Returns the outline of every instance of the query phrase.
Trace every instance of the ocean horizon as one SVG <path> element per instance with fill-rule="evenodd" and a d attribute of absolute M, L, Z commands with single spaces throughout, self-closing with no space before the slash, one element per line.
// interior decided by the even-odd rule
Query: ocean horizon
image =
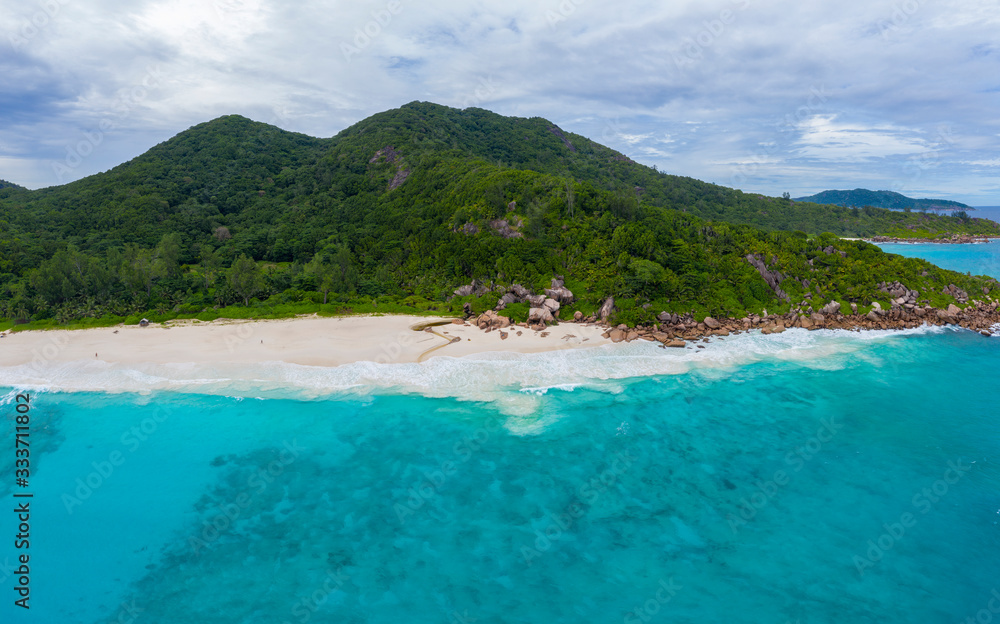
<path fill-rule="evenodd" d="M 999 222 L 1000 222 L 1000 206 L 982 206 L 980 207 L 974 207 L 977 209 L 969 216 L 980 218 L 984 218 Z"/>
<path fill-rule="evenodd" d="M 32 460 L 30 488 L 8 484 L 5 496 L 30 490 L 30 611 L 14 606 L 19 579 L 12 540 L 0 556 L 4 622 L 230 622 L 236 624 L 330 622 L 858 622 L 959 622 L 988 610 L 1000 576 L 1000 424 L 996 418 L 1000 340 L 953 328 L 927 327 L 899 332 L 805 331 L 714 338 L 701 349 L 663 351 L 643 342 L 530 355 L 490 354 L 408 365 L 361 363 L 334 368 L 287 365 L 110 367 L 84 361 L 30 373 L 23 368 L 0 370 L 5 439 L 14 441 L 19 395 L 30 395 Z M 1000 244 L 957 246 L 884 245 L 885 250 L 908 255 L 935 253 L 940 266 L 1000 277 Z M 13 538 L 18 525 L 8 512 L 7 533 Z M 11 451 L 2 462 L 10 474 L 15 468 Z"/>

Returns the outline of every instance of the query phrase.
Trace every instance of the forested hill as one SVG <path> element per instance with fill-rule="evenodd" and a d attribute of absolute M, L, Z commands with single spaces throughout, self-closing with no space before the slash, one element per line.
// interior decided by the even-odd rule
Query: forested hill
<path fill-rule="evenodd" d="M 24 189 L 20 186 L 2 179 L 0 179 L 0 190 L 5 189 Z"/>
<path fill-rule="evenodd" d="M 565 274 L 585 309 L 614 294 L 623 319 L 640 320 L 652 309 L 699 310 L 725 314 L 792 305 L 789 298 L 836 297 L 867 303 L 882 296 L 877 284 L 912 274 L 915 281 L 940 280 L 979 290 L 987 283 L 940 271 L 925 263 L 895 260 L 869 246 L 839 241 L 829 233 L 843 235 L 936 235 L 944 232 L 1000 234 L 1000 225 L 983 220 L 840 208 L 764 197 L 659 172 L 542 119 L 507 118 L 479 109 L 458 110 L 427 103 L 414 103 L 366 119 L 330 139 L 311 138 L 232 115 L 200 124 L 113 170 L 62 186 L 35 191 L 0 189 L 0 317 L 64 321 L 85 316 L 208 314 L 218 306 L 336 305 L 355 310 L 383 299 L 439 308 L 457 285 L 475 280 L 487 284 L 521 283 L 538 291 L 555 274 Z M 776 291 L 745 258 L 752 253 L 768 260 L 769 269 L 801 280 Z M 485 306 L 492 295 L 480 289 L 476 306 Z M 768 230 L 800 230 L 771 235 L 742 223 Z"/>
<path fill-rule="evenodd" d="M 875 191 L 865 189 L 833 190 L 824 191 L 815 195 L 794 200 L 801 201 L 836 205 L 846 207 L 863 207 L 867 206 L 897 210 L 953 210 L 970 211 L 976 208 L 955 201 L 938 199 L 914 199 L 895 192 L 885 190 Z"/>

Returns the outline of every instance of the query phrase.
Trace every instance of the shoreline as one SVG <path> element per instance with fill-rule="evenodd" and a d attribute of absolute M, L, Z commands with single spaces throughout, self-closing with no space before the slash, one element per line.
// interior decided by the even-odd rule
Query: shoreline
<path fill-rule="evenodd" d="M 635 328 L 625 331 L 585 319 L 536 330 L 515 325 L 486 331 L 469 321 L 441 319 L 431 328 L 413 330 L 429 321 L 424 317 L 359 317 L 232 322 L 165 328 L 155 326 L 80 330 L 31 331 L 0 339 L 0 384 L 16 392 L 28 388 L 48 391 L 147 394 L 163 391 L 215 395 L 241 400 L 248 398 L 313 399 L 335 395 L 366 396 L 372 391 L 495 402 L 503 413 L 519 417 L 535 414 L 537 397 L 551 390 L 610 383 L 613 390 L 624 380 L 651 376 L 680 375 L 703 368 L 725 368 L 772 358 L 797 361 L 837 354 L 847 357 L 873 340 L 941 331 L 946 322 L 920 323 L 893 318 L 893 311 L 864 331 L 807 331 L 811 329 L 851 329 L 851 320 L 832 315 L 820 325 L 804 317 L 796 324 L 777 316 L 695 323 L 693 319 L 678 319 L 684 327 Z"/>
<path fill-rule="evenodd" d="M 901 330 L 916 329 L 925 326 L 956 326 L 988 337 L 1000 335 L 1000 310 L 996 301 L 988 304 L 976 301 L 963 310 L 951 304 L 947 310 L 909 305 L 895 306 L 890 310 L 874 310 L 866 314 L 841 314 L 837 312 L 815 312 L 808 314 L 791 313 L 765 316 L 752 315 L 741 319 L 708 317 L 699 323 L 689 315 L 672 318 L 651 327 L 628 328 L 622 325 L 606 330 L 603 335 L 615 343 L 637 340 L 658 341 L 664 347 L 686 347 L 692 342 L 716 336 L 724 337 L 760 330 L 763 335 L 778 334 L 794 327 L 809 330 L 825 329 L 853 331 Z"/>
<path fill-rule="evenodd" d="M 483 332 L 477 327 L 446 317 L 388 315 L 356 317 L 304 317 L 245 321 L 219 320 L 208 322 L 182 322 L 174 321 L 142 327 L 136 325 L 66 330 L 33 330 L 5 333 L 0 341 L 0 367 L 8 367 L 88 361 L 110 364 L 265 364 L 271 362 L 327 367 L 362 362 L 411 364 L 423 361 L 425 355 L 458 357 L 493 352 L 531 353 L 598 346 L 612 342 L 601 335 L 605 328 L 570 324 L 555 326 L 539 332 L 513 326 L 509 332 Z M 440 324 L 422 330 L 427 324 Z"/>
<path fill-rule="evenodd" d="M 846 240 L 863 240 L 870 243 L 877 244 L 881 243 L 898 244 L 938 244 L 942 245 L 949 244 L 987 244 L 1000 239 L 996 237 L 963 235 L 954 235 L 950 238 L 940 239 L 912 238 L 900 238 L 885 236 L 877 236 L 869 238 L 855 239 L 843 239 Z"/>
<path fill-rule="evenodd" d="M 493 353 L 541 353 L 636 341 L 656 342 L 663 348 L 693 348 L 696 342 L 759 330 L 764 335 L 777 334 L 793 328 L 860 331 L 917 329 L 922 326 L 956 326 L 988 336 L 1000 334 L 1000 303 L 973 301 L 964 310 L 953 305 L 946 310 L 903 304 L 865 314 L 842 314 L 836 309 L 806 313 L 695 320 L 692 316 L 663 313 L 658 324 L 637 327 L 613 326 L 592 317 L 561 322 L 551 326 L 515 324 L 493 312 L 467 319 L 397 315 L 349 317 L 304 316 L 289 319 L 190 321 L 174 321 L 142 327 L 137 325 L 65 330 L 30 330 L 3 334 L 0 344 L 0 367 L 34 366 L 86 362 L 132 365 L 189 364 L 211 365 L 284 363 L 327 368 L 362 362 L 417 364 L 438 356 L 457 358 Z"/>

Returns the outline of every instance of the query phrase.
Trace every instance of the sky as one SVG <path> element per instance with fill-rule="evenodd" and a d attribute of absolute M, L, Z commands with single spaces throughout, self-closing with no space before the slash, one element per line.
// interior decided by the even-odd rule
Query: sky
<path fill-rule="evenodd" d="M 951 199 L 974 205 L 1000 205 L 1000 13 L 994 0 L 876 0 L 825 2 L 742 0 L 677 1 L 509 0 L 502 2 L 427 0 L 296 0 L 0 0 L 0 178 L 32 188 L 61 184 L 109 169 L 194 125 L 231 113 L 313 136 L 328 137 L 373 114 L 417 100 L 462 108 L 475 106 L 506 115 L 544 118 L 664 171 L 763 194 L 802 196 L 828 189 L 889 189 L 912 196 Z"/>

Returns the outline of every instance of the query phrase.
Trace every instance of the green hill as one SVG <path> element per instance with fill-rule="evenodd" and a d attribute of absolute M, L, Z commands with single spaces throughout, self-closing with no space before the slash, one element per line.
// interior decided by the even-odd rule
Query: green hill
<path fill-rule="evenodd" d="M 809 197 L 799 198 L 794 201 L 800 201 L 835 205 L 845 207 L 863 207 L 868 206 L 896 210 L 953 210 L 970 211 L 976 208 L 955 201 L 936 199 L 913 199 L 892 191 L 874 191 L 863 189 L 855 189 L 850 191 L 828 190 Z"/>
<path fill-rule="evenodd" d="M 617 318 L 630 322 L 649 320 L 661 310 L 735 315 L 766 308 L 774 312 L 803 300 L 885 301 L 879 282 L 906 279 L 911 288 L 952 283 L 971 292 L 993 282 L 942 271 L 924 262 L 885 255 L 872 245 L 838 240 L 835 235 L 974 233 L 1000 235 L 1000 225 L 984 220 L 831 207 L 760 196 L 659 172 L 545 120 L 503 117 L 480 109 L 458 110 L 427 103 L 413 103 L 363 120 L 330 139 L 317 139 L 230 115 L 194 127 L 113 170 L 62 186 L 33 191 L 0 190 L 0 316 L 54 323 L 86 317 L 172 316 L 271 315 L 293 311 L 458 310 L 468 300 L 478 309 L 492 307 L 500 293 L 479 291 L 478 297 L 451 299 L 453 289 L 474 280 L 487 285 L 523 284 L 539 293 L 557 273 L 578 296 L 577 309 L 589 314 L 608 295 L 618 300 Z M 780 290 L 772 288 L 746 258 L 755 254 L 784 279 Z M 238 303 L 245 310 L 217 310 Z"/>

